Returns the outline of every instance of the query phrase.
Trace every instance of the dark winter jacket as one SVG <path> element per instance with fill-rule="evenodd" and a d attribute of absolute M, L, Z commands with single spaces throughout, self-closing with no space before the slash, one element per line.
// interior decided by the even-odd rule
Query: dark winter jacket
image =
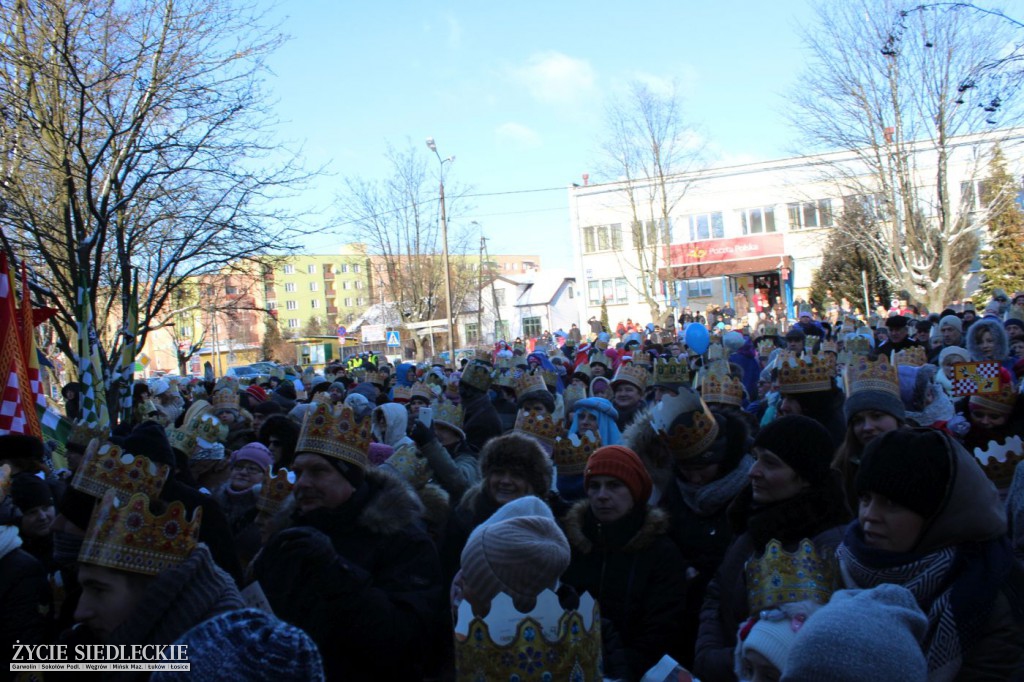
<path fill-rule="evenodd" d="M 486 393 L 482 393 L 477 397 L 463 403 L 464 413 L 463 430 L 466 435 L 466 443 L 477 451 L 481 451 L 486 442 L 502 433 L 502 421 Z"/>
<path fill-rule="evenodd" d="M 328 680 L 422 679 L 445 636 L 450 637 L 440 623 L 448 615 L 436 549 L 421 525 L 423 506 L 408 486 L 391 474 L 371 469 L 349 500 L 339 507 L 296 514 L 292 526 L 271 538 L 254 562 L 254 574 L 278 617 L 305 630 L 319 646 Z"/>
<path fill-rule="evenodd" d="M 45 567 L 30 554 L 19 548 L 13 548 L 0 558 L 0 647 L 9 657 L 16 641 L 26 644 L 48 644 L 51 636 L 50 627 L 52 598 Z M 13 526 L 0 526 L 0 530 L 7 528 L 14 530 Z"/>
<path fill-rule="evenodd" d="M 623 641 L 633 678 L 638 679 L 666 653 L 674 653 L 681 640 L 681 619 L 685 598 L 685 568 L 679 551 L 667 536 L 668 518 L 663 511 L 652 508 L 633 511 L 612 524 L 600 524 L 590 511 L 589 501 L 583 500 L 573 506 L 564 519 L 563 526 L 572 548 L 572 561 L 561 579 L 581 593 L 588 592 L 599 601 L 602 615 L 614 624 Z"/>

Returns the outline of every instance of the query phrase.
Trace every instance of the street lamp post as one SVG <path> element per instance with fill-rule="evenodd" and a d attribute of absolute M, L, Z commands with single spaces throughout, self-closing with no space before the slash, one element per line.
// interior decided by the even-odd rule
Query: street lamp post
<path fill-rule="evenodd" d="M 443 247 L 443 262 L 444 274 L 448 338 L 449 362 L 454 370 L 455 366 L 455 343 L 452 306 L 451 283 L 449 260 L 449 252 L 447 234 L 446 209 L 443 178 L 444 164 L 454 162 L 455 155 L 442 159 L 433 138 L 429 136 L 426 141 L 427 146 L 435 155 L 439 162 L 440 200 L 440 217 Z"/>

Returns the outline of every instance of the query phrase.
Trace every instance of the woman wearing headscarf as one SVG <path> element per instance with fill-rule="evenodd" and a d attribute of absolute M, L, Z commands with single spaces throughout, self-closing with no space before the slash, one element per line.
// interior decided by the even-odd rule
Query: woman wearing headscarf
<path fill-rule="evenodd" d="M 593 438 L 598 445 L 618 445 L 621 441 L 621 434 L 616 423 L 618 412 L 609 400 L 602 398 L 584 398 L 572 404 L 572 420 L 566 436 L 571 440 L 589 438 Z M 583 498 L 585 494 L 583 471 L 577 467 L 566 467 L 559 459 L 560 452 L 557 448 L 553 456 L 556 467 L 556 488 L 563 499 L 569 503 Z"/>

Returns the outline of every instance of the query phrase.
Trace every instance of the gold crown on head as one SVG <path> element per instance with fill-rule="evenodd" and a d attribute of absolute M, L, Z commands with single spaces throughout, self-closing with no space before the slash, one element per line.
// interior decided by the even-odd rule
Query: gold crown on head
<path fill-rule="evenodd" d="M 821 342 L 819 352 L 829 352 L 833 353 L 838 354 L 838 345 L 836 341 L 830 340 L 826 340 Z"/>
<path fill-rule="evenodd" d="M 377 371 L 367 371 L 363 380 L 379 387 L 383 387 L 386 381 L 384 373 Z"/>
<path fill-rule="evenodd" d="M 776 608 L 784 604 L 807 600 L 811 600 L 819 604 L 826 604 L 834 592 L 840 587 L 837 561 L 834 555 L 819 555 L 813 543 L 808 539 L 802 540 L 794 552 L 786 551 L 778 540 L 773 539 L 767 544 L 763 555 L 749 560 L 745 566 L 746 582 L 751 613 L 757 613 L 762 610 Z"/>
<path fill-rule="evenodd" d="M 870 354 L 874 346 L 872 338 L 867 334 L 855 333 L 847 336 L 844 341 L 844 347 L 845 351 L 853 355 L 866 356 Z"/>
<path fill-rule="evenodd" d="M 574 368 L 572 372 L 573 375 L 578 374 L 584 375 L 588 380 L 592 378 L 593 374 L 589 364 L 586 362 L 582 362 Z"/>
<path fill-rule="evenodd" d="M 193 433 L 198 444 L 204 447 L 210 447 L 215 443 L 224 441 L 228 434 L 228 426 L 224 424 L 215 416 L 207 413 L 194 418 L 186 427 Z"/>
<path fill-rule="evenodd" d="M 587 593 L 581 594 L 577 609 L 565 610 L 552 590 L 545 590 L 538 595 L 534 608 L 525 614 L 517 610 L 508 594 L 500 593 L 492 601 L 487 617 L 474 617 L 469 601 L 464 600 L 459 607 L 454 633 L 456 682 L 477 682 L 483 680 L 516 680 L 520 682 L 548 682 L 554 680 L 598 681 L 602 679 L 601 617 L 597 602 Z"/>
<path fill-rule="evenodd" d="M 541 410 L 531 410 L 519 409 L 513 430 L 535 437 L 549 454 L 552 452 L 556 439 L 564 432 L 560 423 L 555 421 L 552 416 Z"/>
<path fill-rule="evenodd" d="M 185 507 L 181 501 L 172 502 L 163 514 L 155 515 L 150 512 L 150 498 L 138 492 L 125 501 L 120 500 L 114 489 L 107 491 L 93 513 L 79 555 L 80 562 L 148 575 L 156 575 L 181 563 L 190 555 L 197 545 L 203 507 L 195 508 L 192 521 L 188 521 Z"/>
<path fill-rule="evenodd" d="M 330 406 L 323 404 L 318 404 L 306 414 L 295 449 L 296 453 L 311 453 L 343 461 L 365 470 L 368 464 L 368 455 L 371 433 L 371 422 L 369 416 L 361 420 L 356 418 L 354 411 L 347 405 Z"/>
<path fill-rule="evenodd" d="M 264 481 L 256 502 L 256 508 L 260 511 L 272 516 L 279 511 L 294 488 L 296 478 L 295 473 L 284 468 L 279 468 L 275 474 Z"/>
<path fill-rule="evenodd" d="M 504 371 L 496 369 L 492 376 L 492 385 L 499 386 L 515 390 L 518 378 L 518 375 L 512 371 Z"/>
<path fill-rule="evenodd" d="M 900 394 L 899 382 L 897 369 L 883 355 L 873 361 L 863 356 L 859 356 L 845 369 L 846 377 L 844 383 L 847 396 L 863 391 L 879 391 L 894 395 L 898 398 Z"/>
<path fill-rule="evenodd" d="M 96 426 L 92 426 L 84 422 L 75 422 L 66 443 L 86 447 L 93 439 L 97 439 L 101 442 L 106 441 L 110 434 L 109 428 Z"/>
<path fill-rule="evenodd" d="M 403 386 L 399 385 L 394 387 L 393 392 L 393 401 L 397 403 L 404 403 L 408 402 L 412 394 L 412 386 Z"/>
<path fill-rule="evenodd" d="M 562 396 L 564 408 L 564 413 L 567 415 L 571 414 L 573 405 L 577 402 L 587 397 L 587 392 L 585 387 L 576 383 L 572 383 L 564 389 Z"/>
<path fill-rule="evenodd" d="M 892 357 L 892 364 L 899 366 L 904 366 L 919 367 L 927 364 L 927 354 L 925 348 L 918 346 L 912 346 L 899 351 L 894 351 Z"/>
<path fill-rule="evenodd" d="M 450 426 L 461 430 L 464 419 L 464 411 L 463 407 L 450 401 L 440 398 L 432 404 L 433 410 L 433 420 L 442 422 Z"/>
<path fill-rule="evenodd" d="M 437 393 L 425 382 L 416 382 L 411 389 L 409 399 L 418 399 L 429 403 L 437 397 Z"/>
<path fill-rule="evenodd" d="M 701 393 L 703 400 L 709 403 L 716 403 L 726 405 L 742 406 L 744 394 L 743 385 L 741 381 L 730 376 L 727 371 L 708 371 L 704 373 L 701 386 Z"/>
<path fill-rule="evenodd" d="M 719 430 L 717 421 L 706 403 L 691 389 L 683 387 L 677 395 L 665 395 L 652 412 L 651 425 L 660 439 L 669 449 L 676 460 L 686 460 L 699 456 L 708 449 L 718 436 Z"/>
<path fill-rule="evenodd" d="M 170 466 L 163 464 L 156 464 L 146 457 L 124 453 L 120 447 L 107 442 L 94 451 L 90 448 L 70 482 L 73 488 L 97 498 L 102 497 L 107 490 L 112 489 L 125 499 L 136 493 L 142 493 L 151 498 L 158 497 L 170 473 Z"/>
<path fill-rule="evenodd" d="M 227 409 L 238 409 L 240 405 L 240 398 L 238 392 L 227 387 L 223 387 L 214 391 L 212 398 L 212 403 L 215 411 Z"/>
<path fill-rule="evenodd" d="M 807 359 L 799 358 L 792 354 L 787 354 L 781 357 L 781 362 L 778 368 L 779 384 L 779 392 L 783 394 L 805 393 L 831 390 L 833 384 L 833 378 L 836 374 L 836 357 L 831 355 L 814 355 Z"/>
<path fill-rule="evenodd" d="M 773 323 L 766 323 L 763 327 L 763 335 L 772 336 L 776 336 L 778 333 L 778 326 Z"/>
<path fill-rule="evenodd" d="M 546 370 L 538 367 L 533 370 L 533 375 L 541 377 L 544 386 L 550 389 L 555 389 L 558 384 L 558 379 L 557 375 L 554 371 Z"/>
<path fill-rule="evenodd" d="M 401 446 L 392 454 L 388 458 L 384 464 L 391 468 L 398 477 L 410 484 L 413 488 L 418 490 L 428 483 L 432 476 L 432 471 L 426 458 L 420 455 L 417 449 L 413 445 L 406 444 Z"/>
<path fill-rule="evenodd" d="M 707 357 L 709 362 L 712 363 L 725 360 L 725 352 L 721 343 L 713 341 L 709 346 L 707 352 Z"/>
<path fill-rule="evenodd" d="M 516 381 L 515 390 L 517 397 L 525 395 L 529 393 L 537 392 L 541 391 L 548 392 L 548 388 L 541 375 L 534 373 L 524 373 L 518 377 Z"/>
<path fill-rule="evenodd" d="M 507 370 L 511 369 L 513 365 L 511 357 L 502 356 L 497 358 L 494 364 L 495 368 L 499 370 Z"/>
<path fill-rule="evenodd" d="M 600 435 L 588 430 L 585 434 L 569 434 L 565 437 L 558 437 L 555 442 L 552 458 L 559 474 L 568 476 L 583 475 L 585 471 L 587 460 L 601 445 Z"/>
<path fill-rule="evenodd" d="M 491 348 L 483 347 L 479 347 L 475 349 L 472 360 L 487 365 L 489 368 L 493 366 L 494 358 L 494 353 Z"/>
<path fill-rule="evenodd" d="M 979 447 L 974 449 L 974 456 L 987 476 L 998 489 L 1004 490 L 1010 487 L 1018 464 L 1024 460 L 1024 442 L 1019 434 L 1005 439 L 1003 443 L 993 440 L 988 442 L 987 447 L 983 448 Z"/>
<path fill-rule="evenodd" d="M 690 381 L 690 371 L 688 363 L 684 360 L 680 361 L 675 358 L 658 358 L 654 360 L 653 385 L 666 384 L 688 384 Z"/>
<path fill-rule="evenodd" d="M 759 357 L 766 357 L 770 355 L 773 350 L 777 347 L 773 338 L 762 338 L 757 341 L 757 349 Z"/>
<path fill-rule="evenodd" d="M 460 378 L 460 382 L 484 392 L 490 388 L 491 384 L 491 367 L 476 362 L 470 362 L 465 367 Z"/>
<path fill-rule="evenodd" d="M 634 386 L 642 393 L 646 390 L 648 381 L 651 374 L 645 366 L 628 364 L 620 365 L 611 382 L 613 387 L 620 382 L 628 383 Z"/>
<path fill-rule="evenodd" d="M 197 442 L 195 433 L 190 429 L 188 424 L 184 424 L 180 427 L 167 426 L 166 430 L 166 434 L 171 447 L 182 452 L 187 456 L 191 456 L 195 449 Z"/>
<path fill-rule="evenodd" d="M 444 368 L 448 368 L 448 361 L 444 357 L 439 355 L 436 355 L 431 358 L 429 362 L 431 366 L 438 366 Z"/>
<path fill-rule="evenodd" d="M 633 351 L 631 362 L 634 366 L 646 368 L 649 373 L 652 370 L 654 363 L 650 354 L 639 350 Z"/>

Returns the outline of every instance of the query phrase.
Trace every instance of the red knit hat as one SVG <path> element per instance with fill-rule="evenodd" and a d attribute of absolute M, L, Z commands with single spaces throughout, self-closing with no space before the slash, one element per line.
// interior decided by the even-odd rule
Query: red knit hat
<path fill-rule="evenodd" d="M 588 458 L 584 478 L 584 487 L 587 487 L 592 476 L 610 476 L 621 480 L 629 490 L 635 503 L 646 504 L 650 498 L 653 486 L 652 480 L 643 463 L 635 452 L 625 447 L 614 445 L 601 447 Z"/>
<path fill-rule="evenodd" d="M 261 403 L 268 400 L 268 396 L 265 390 L 257 384 L 250 384 L 245 390 L 256 403 Z"/>

